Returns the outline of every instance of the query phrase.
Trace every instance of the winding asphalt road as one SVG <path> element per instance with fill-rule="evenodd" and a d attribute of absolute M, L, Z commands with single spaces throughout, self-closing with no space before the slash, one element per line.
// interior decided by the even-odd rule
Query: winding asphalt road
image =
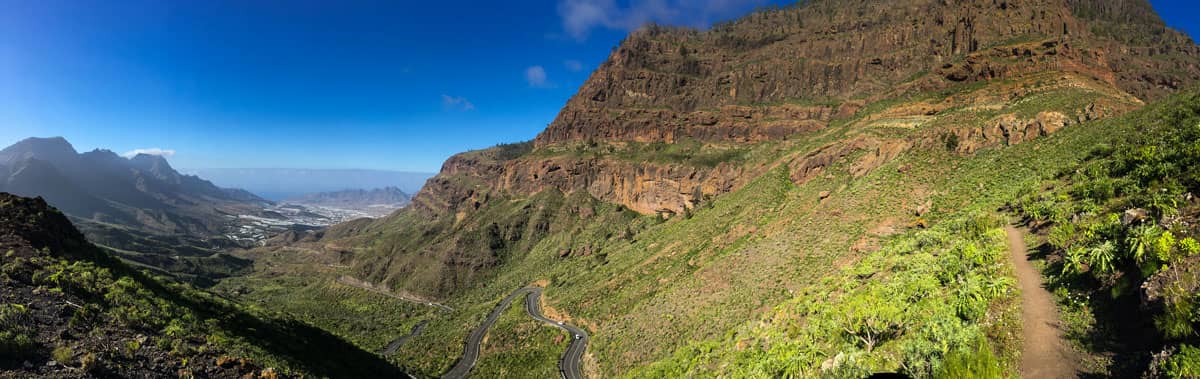
<path fill-rule="evenodd" d="M 565 330 L 570 334 L 572 339 L 567 349 L 564 353 L 559 362 L 560 375 L 564 378 L 569 379 L 582 379 L 581 359 L 587 345 L 588 339 L 588 333 L 581 328 L 551 320 L 543 316 L 541 312 L 540 299 L 542 288 L 532 288 L 530 293 L 526 299 L 526 311 L 533 318 Z"/>
<path fill-rule="evenodd" d="M 468 335 L 463 355 L 449 371 L 442 376 L 443 379 L 457 379 L 466 378 L 475 365 L 479 357 L 480 346 L 487 331 L 498 319 L 517 297 L 527 294 L 526 301 L 526 311 L 533 318 L 567 331 L 572 335 L 572 340 L 566 351 L 559 362 L 559 370 L 562 377 L 568 379 L 582 379 L 581 359 L 587 345 L 588 339 L 587 333 L 582 329 L 545 318 L 541 313 L 540 300 L 542 288 L 534 287 L 527 287 L 516 290 L 501 301 L 481 324 Z"/>
<path fill-rule="evenodd" d="M 428 323 L 428 320 L 421 320 L 418 324 L 414 325 L 409 334 L 400 337 L 392 342 L 383 350 L 382 354 L 385 356 L 389 356 L 395 354 L 399 347 L 410 339 L 420 334 L 420 333 Z"/>

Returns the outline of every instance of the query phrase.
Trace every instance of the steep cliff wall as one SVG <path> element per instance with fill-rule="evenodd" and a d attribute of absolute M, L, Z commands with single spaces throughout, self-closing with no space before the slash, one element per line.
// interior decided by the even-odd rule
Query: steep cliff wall
<path fill-rule="evenodd" d="M 962 81 L 988 80 L 1049 69 L 1097 76 L 1142 99 L 1154 98 L 1200 79 L 1195 58 L 1200 52 L 1184 35 L 1165 27 L 1145 1 L 980 0 L 970 1 L 923 0 L 899 1 L 813 1 L 783 10 L 761 12 L 707 31 L 648 27 L 629 36 L 592 75 L 549 127 L 535 139 L 538 147 L 569 141 L 590 139 L 671 141 L 684 136 L 707 140 L 759 141 L 820 128 L 834 115 L 852 113 L 856 102 L 877 100 L 896 94 L 896 88 L 941 89 Z M 744 119 L 739 103 L 765 106 L 772 122 L 765 125 L 754 118 Z M 812 105 L 802 112 L 771 109 L 786 103 Z M 1019 46 L 1021 41 L 1045 42 L 1045 46 Z M 995 62 L 995 58 L 1024 58 Z"/>
<path fill-rule="evenodd" d="M 1184 35 L 1166 28 L 1144 0 L 1101 1 L 1065 0 L 915 0 L 899 1 L 825 0 L 782 9 L 764 11 L 703 31 L 649 26 L 631 34 L 591 76 L 535 141 L 458 154 L 445 162 L 441 172 L 413 197 L 413 206 L 372 224 L 355 224 L 331 229 L 325 242 L 370 246 L 370 259 L 357 259 L 356 268 L 363 276 L 437 296 L 471 285 L 478 271 L 504 263 L 504 254 L 530 245 L 549 233 L 529 210 L 511 209 L 511 205 L 548 192 L 568 203 L 551 207 L 557 221 L 584 218 L 591 212 L 568 213 L 569 203 L 597 200 L 643 214 L 681 214 L 710 198 L 737 190 L 774 168 L 785 167 L 796 186 L 841 172 L 859 178 L 914 149 L 946 149 L 958 154 L 972 154 L 980 149 L 1019 144 L 1084 122 L 1121 114 L 1176 89 L 1200 82 L 1200 50 Z"/>

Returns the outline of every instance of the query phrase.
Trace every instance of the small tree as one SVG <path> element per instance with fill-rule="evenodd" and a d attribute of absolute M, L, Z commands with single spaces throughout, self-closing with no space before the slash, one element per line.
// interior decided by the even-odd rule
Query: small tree
<path fill-rule="evenodd" d="M 867 352 L 871 352 L 876 346 L 901 334 L 905 327 L 905 318 L 906 310 L 895 303 L 891 297 L 879 290 L 855 294 L 842 305 L 840 315 L 844 331 L 861 345 Z"/>

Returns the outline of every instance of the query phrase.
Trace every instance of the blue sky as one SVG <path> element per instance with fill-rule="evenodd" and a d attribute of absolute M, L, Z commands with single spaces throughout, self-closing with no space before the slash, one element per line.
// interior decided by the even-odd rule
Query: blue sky
<path fill-rule="evenodd" d="M 275 167 L 384 169 L 433 172 L 452 153 L 533 138 L 628 31 L 647 21 L 698 26 L 744 14 L 757 6 L 788 1 L 768 0 L 580 0 L 440 2 L 391 1 L 95 0 L 0 0 L 0 111 L 0 146 L 31 136 L 65 136 L 80 150 L 106 148 L 119 152 L 153 148 L 172 151 L 171 161 L 178 167 Z M 1192 0 L 1153 0 L 1170 25 L 1199 34 L 1200 24 Z"/>

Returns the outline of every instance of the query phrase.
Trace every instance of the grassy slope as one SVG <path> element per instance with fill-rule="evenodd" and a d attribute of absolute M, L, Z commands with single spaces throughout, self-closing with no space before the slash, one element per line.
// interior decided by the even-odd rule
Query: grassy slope
<path fill-rule="evenodd" d="M 1016 203 L 1017 212 L 1039 231 L 1032 244 L 1039 245 L 1044 258 L 1041 262 L 1049 284 L 1061 306 L 1066 335 L 1084 354 L 1084 370 L 1093 375 L 1128 377 L 1156 371 L 1169 377 L 1194 377 L 1200 374 L 1200 361 L 1193 350 L 1200 342 L 1200 298 L 1196 294 L 1200 284 L 1200 235 L 1193 226 L 1200 217 L 1200 207 L 1184 194 L 1200 191 L 1200 176 L 1194 169 L 1200 161 L 1200 96 L 1193 91 L 1154 105 L 1115 124 L 1110 143 L 1095 147 L 1085 162 L 1064 168 L 1058 176 L 1033 185 Z M 1122 221 L 1123 211 L 1142 208 L 1150 217 L 1145 221 Z M 1191 349 L 1191 354 L 1175 354 Z"/>
<path fill-rule="evenodd" d="M 422 320 L 436 316 L 434 309 L 336 282 L 338 277 L 349 274 L 349 270 L 317 252 L 299 249 L 255 253 L 257 275 L 230 278 L 221 282 L 211 290 L 229 296 L 236 297 L 249 307 L 286 313 L 348 340 L 363 350 L 377 352 L 393 340 L 410 332 L 412 327 Z M 402 367 L 412 364 L 404 360 L 392 362 Z"/>
<path fill-rule="evenodd" d="M 0 304 L 1 363 L 6 365 L 26 359 L 41 362 L 52 348 L 54 358 L 76 355 L 92 358 L 78 358 L 85 369 L 90 367 L 102 375 L 125 372 L 121 365 L 143 368 L 152 365 L 140 346 L 152 345 L 168 352 L 183 376 L 185 372 L 203 373 L 217 365 L 215 354 L 249 358 L 256 364 L 286 373 L 322 377 L 402 374 L 374 355 L 360 350 L 323 330 L 274 313 L 245 307 L 187 285 L 152 276 L 146 271 L 138 271 L 77 236 L 51 235 L 51 239 L 64 242 L 65 248 L 32 252 L 6 250 L 0 269 L 0 294 L 5 298 L 51 298 L 55 307 L 69 300 L 82 305 L 36 322 L 22 316 L 29 304 Z M 51 225 L 70 225 L 57 211 L 37 211 L 36 217 L 11 208 L 14 200 L 9 198 L 0 203 L 6 222 L 25 216 L 35 228 Z M 16 333 L 53 334 L 62 323 L 69 326 L 46 344 L 23 344 L 13 352 L 8 342 Z M 125 350 L 110 348 L 119 343 Z M 98 335 L 102 347 L 94 346 Z"/>
<path fill-rule="evenodd" d="M 561 316 L 592 331 L 593 343 L 588 349 L 587 367 L 609 377 L 667 358 L 702 341 L 724 341 L 732 332 L 751 333 L 751 326 L 796 301 L 797 296 L 826 288 L 822 278 L 840 277 L 886 236 L 879 230 L 904 228 L 918 221 L 911 211 L 929 199 L 935 211 L 925 217 L 933 221 L 956 216 L 963 209 L 995 210 L 1024 186 L 1076 160 L 1101 137 L 1105 124 L 1091 124 L 1070 127 L 1052 138 L 1001 149 L 986 149 L 966 158 L 935 148 L 914 150 L 863 177 L 855 178 L 846 170 L 856 155 L 826 170 L 823 175 L 798 187 L 790 181 L 784 166 L 772 169 L 740 190 L 719 197 L 695 211 L 693 217 L 661 222 L 647 216 L 570 219 L 571 227 L 552 232 L 528 248 L 505 252 L 501 269 L 489 270 L 478 281 L 487 284 L 465 290 L 447 302 L 457 311 L 432 318 L 427 330 L 402 347 L 394 360 L 420 374 L 435 376 L 450 366 L 461 351 L 461 340 L 508 291 L 543 280 L 548 285 L 544 301 Z M 811 136 L 740 153 L 747 164 L 767 164 L 781 156 L 811 151 L 830 142 L 844 140 L 863 133 L 884 137 L 930 132 L 957 124 L 947 120 L 986 120 L 997 108 L 957 108 L 928 120 L 918 129 L 875 128 L 886 121 L 867 117 L 914 101 L 940 101 L 951 96 L 1000 94 L 1016 85 L 1039 89 L 1031 83 L 1000 82 L 966 86 L 939 94 L 925 94 L 872 106 Z M 1092 99 L 1076 95 L 1048 80 L 1044 92 L 1062 96 L 1044 107 L 1072 112 Z M 530 199 L 497 198 L 481 207 L 480 218 L 502 215 L 529 203 Z M 1010 99 L 998 98 L 999 111 L 1025 114 L 1038 106 L 1036 101 L 1020 102 L 1004 110 Z M 587 200 L 598 216 L 619 213 L 616 207 Z M 560 257 L 562 250 L 591 245 L 592 255 Z M 1012 345 L 1001 337 L 1002 357 L 1012 358 Z M 348 336 L 364 347 L 377 343 L 367 336 Z M 511 333 L 513 329 L 499 325 L 492 334 Z M 832 192 L 830 199 L 817 200 L 821 191 Z"/>
<path fill-rule="evenodd" d="M 468 313 L 451 322 L 430 324 L 438 332 L 427 335 L 424 346 L 434 346 L 445 336 L 458 336 L 509 290 L 539 280 L 550 280 L 545 300 L 553 307 L 567 312 L 572 321 L 591 328 L 595 337 L 588 353 L 598 360 L 605 376 L 620 373 L 667 356 L 690 341 L 719 338 L 748 320 L 756 320 L 776 306 L 858 259 L 850 247 L 879 225 L 890 223 L 901 228 L 915 220 L 910 211 L 928 196 L 941 216 L 969 205 L 981 209 L 995 208 L 1013 195 L 1023 184 L 1047 175 L 1081 155 L 1073 146 L 1092 143 L 1093 134 L 1074 133 L 1035 144 L 1019 145 L 1009 149 L 986 150 L 973 157 L 961 157 L 941 151 L 913 152 L 863 178 L 853 178 L 841 167 L 830 170 L 831 175 L 796 187 L 781 168 L 772 170 L 739 191 L 717 198 L 710 206 L 702 206 L 691 219 L 678 218 L 659 225 L 645 217 L 632 222 L 639 232 L 632 241 L 618 238 L 587 241 L 599 244 L 605 258 L 558 258 L 561 247 L 579 243 L 585 236 L 556 234 L 539 243 L 523 257 L 513 259 L 483 288 L 471 290 L 453 301 Z M 812 139 L 797 143 L 795 151 L 806 151 L 833 140 L 846 138 L 849 127 L 835 127 Z M 834 195 L 824 202 L 817 202 L 820 191 L 831 191 Z M 912 167 L 903 174 L 896 169 L 902 166 Z M 451 358 L 440 365 L 447 368 Z M 594 225 L 602 231 L 607 225 Z"/>

